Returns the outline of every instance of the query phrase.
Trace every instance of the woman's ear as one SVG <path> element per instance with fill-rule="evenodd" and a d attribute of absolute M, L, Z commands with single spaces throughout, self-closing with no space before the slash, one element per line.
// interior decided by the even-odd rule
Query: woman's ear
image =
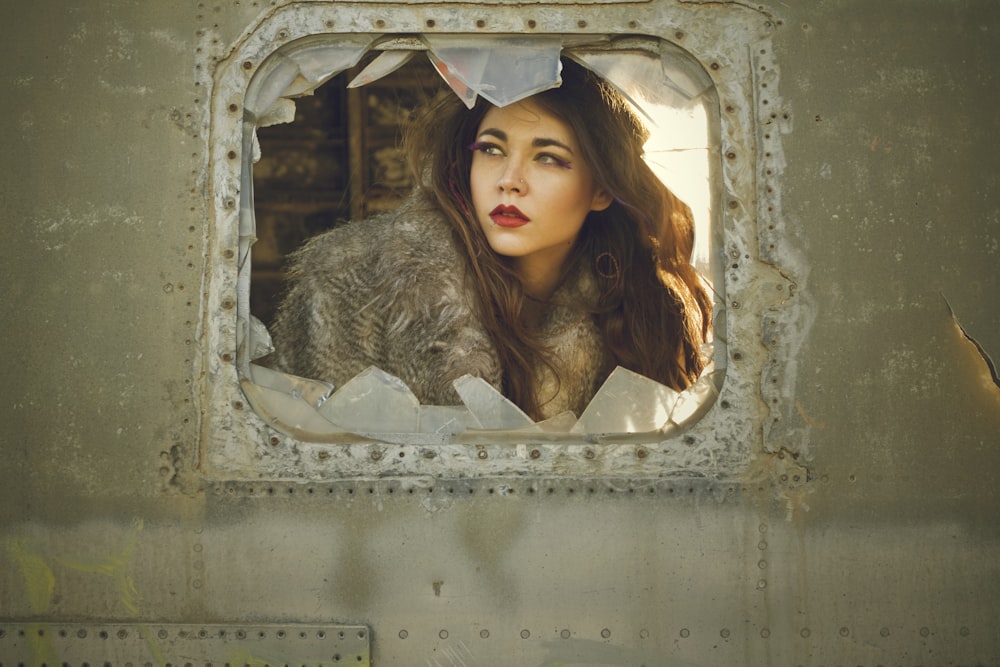
<path fill-rule="evenodd" d="M 608 208 L 614 200 L 604 189 L 599 187 L 595 189 L 591 204 L 591 211 L 602 211 Z"/>

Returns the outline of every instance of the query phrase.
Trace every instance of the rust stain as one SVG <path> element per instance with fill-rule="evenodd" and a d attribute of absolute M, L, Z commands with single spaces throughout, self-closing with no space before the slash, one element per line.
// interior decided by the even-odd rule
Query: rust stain
<path fill-rule="evenodd" d="M 821 420 L 815 420 L 805 410 L 800 401 L 796 400 L 795 405 L 796 410 L 805 423 L 812 428 L 820 429 L 824 429 L 826 426 L 825 422 Z"/>

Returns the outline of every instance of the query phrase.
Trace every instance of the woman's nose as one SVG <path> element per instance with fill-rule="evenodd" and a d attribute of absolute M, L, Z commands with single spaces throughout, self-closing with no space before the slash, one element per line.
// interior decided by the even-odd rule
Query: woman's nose
<path fill-rule="evenodd" d="M 522 194 L 526 191 L 526 183 L 521 171 L 516 165 L 509 163 L 501 176 L 498 184 L 501 191 L 506 192 L 514 192 Z"/>

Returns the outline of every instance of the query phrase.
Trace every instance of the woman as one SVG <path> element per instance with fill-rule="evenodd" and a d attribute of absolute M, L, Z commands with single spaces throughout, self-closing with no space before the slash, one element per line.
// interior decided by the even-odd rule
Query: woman
<path fill-rule="evenodd" d="M 341 384 L 371 364 L 401 378 L 424 404 L 458 403 L 451 382 L 467 373 L 486 379 L 536 420 L 568 410 L 580 413 L 608 374 L 618 364 L 680 390 L 692 382 L 705 364 L 698 353 L 710 325 L 710 301 L 689 261 L 693 243 L 691 211 L 665 188 L 641 158 L 647 131 L 619 94 L 592 72 L 565 60 L 562 86 L 499 109 L 481 99 L 470 112 L 453 93 L 440 98 L 408 133 L 406 145 L 411 169 L 421 185 L 396 212 L 333 230 L 312 240 L 292 258 L 290 290 L 279 311 L 274 333 L 279 369 Z"/>

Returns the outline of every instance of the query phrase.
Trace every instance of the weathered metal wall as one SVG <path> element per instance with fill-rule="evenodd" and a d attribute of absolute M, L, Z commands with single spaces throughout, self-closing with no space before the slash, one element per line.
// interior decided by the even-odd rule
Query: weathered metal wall
<path fill-rule="evenodd" d="M 538 30 L 654 33 L 702 57 L 740 45 L 755 70 L 726 78 L 727 61 L 716 62 L 722 112 L 748 120 L 750 132 L 733 120 L 734 154 L 724 195 L 738 194 L 724 224 L 752 267 L 732 270 L 757 284 L 727 283 L 734 332 L 757 334 L 728 352 L 741 391 L 731 408 L 753 425 L 737 448 L 749 457 L 734 470 L 657 478 L 656 456 L 624 475 L 559 474 L 558 465 L 500 476 L 373 468 L 359 479 L 295 478 L 296 465 L 271 467 L 265 479 L 216 469 L 207 462 L 213 439 L 249 433 L 237 405 L 222 424 L 210 397 L 219 395 L 214 325 L 230 316 L 211 276 L 230 260 L 217 225 L 226 215 L 211 129 L 221 65 L 281 3 L 217 0 L 174 9 L 167 3 L 8 3 L 0 9 L 3 61 L 0 270 L 8 322 L 3 334 L 0 492 L 0 663 L 367 663 L 390 665 L 993 664 L 1000 662 L 1000 548 L 996 491 L 1000 466 L 1000 391 L 980 350 L 1000 355 L 1000 115 L 997 106 L 1000 12 L 994 2 L 636 3 L 416 5 L 325 3 L 337 29 L 405 32 L 503 30 L 533 19 Z M 708 422 L 725 423 L 724 406 L 715 405 Z"/>

